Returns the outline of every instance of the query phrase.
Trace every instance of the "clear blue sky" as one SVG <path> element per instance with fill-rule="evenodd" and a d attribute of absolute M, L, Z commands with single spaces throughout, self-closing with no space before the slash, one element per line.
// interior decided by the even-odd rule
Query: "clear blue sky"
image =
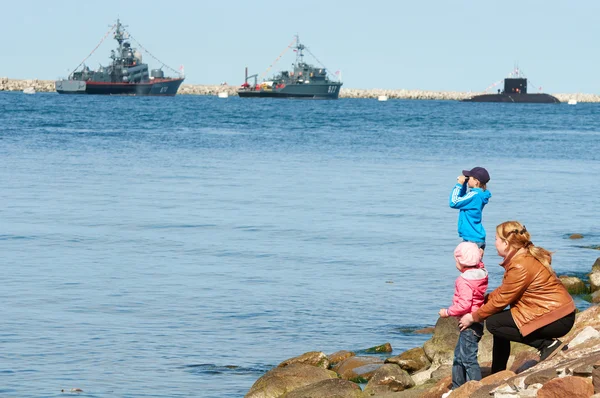
<path fill-rule="evenodd" d="M 319 60 L 331 71 L 341 70 L 345 87 L 461 91 L 480 91 L 507 76 L 517 64 L 530 80 L 530 92 L 535 85 L 550 93 L 600 93 L 600 51 L 597 44 L 600 37 L 600 0 L 559 1 L 551 0 L 464 1 L 460 0 L 412 1 L 397 0 L 345 1 L 236 0 L 116 1 L 87 2 L 66 0 L 8 0 L 2 2 L 0 77 L 53 80 L 66 75 L 91 52 L 118 16 L 134 37 L 156 57 L 175 69 L 185 65 L 186 84 L 242 83 L 246 65 L 252 73 L 263 73 L 297 34 Z M 108 57 L 116 42 L 111 38 L 105 41 L 86 64 L 93 68 L 108 64 Z M 289 51 L 271 71 L 288 69 L 293 61 L 293 52 Z M 152 68 L 160 65 L 145 54 L 144 60 Z"/>

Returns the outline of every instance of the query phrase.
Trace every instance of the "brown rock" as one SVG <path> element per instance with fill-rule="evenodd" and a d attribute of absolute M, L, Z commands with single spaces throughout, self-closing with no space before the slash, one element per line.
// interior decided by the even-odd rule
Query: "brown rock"
<path fill-rule="evenodd" d="M 355 353 L 350 351 L 342 350 L 343 351 L 338 351 L 329 355 L 328 358 L 329 356 L 330 365 L 336 364 L 350 357 L 355 356 Z"/>
<path fill-rule="evenodd" d="M 310 365 L 300 364 L 292 364 L 285 367 L 278 367 L 271 370 L 256 381 L 245 396 L 245 398 L 275 398 L 299 388 L 327 379 L 337 379 L 337 373 Z"/>
<path fill-rule="evenodd" d="M 452 392 L 451 397 L 454 398 L 469 398 L 478 390 L 484 385 L 479 381 L 469 381 L 458 388 Z"/>
<path fill-rule="evenodd" d="M 365 394 L 372 395 L 383 393 L 403 391 L 404 390 L 413 387 L 415 384 L 406 371 L 403 370 L 398 366 L 394 364 L 386 364 L 382 366 L 373 374 L 364 390 Z"/>
<path fill-rule="evenodd" d="M 596 304 L 600 303 L 600 290 L 598 290 L 591 294 L 591 302 L 595 304 Z"/>
<path fill-rule="evenodd" d="M 288 359 L 279 364 L 278 367 L 285 367 L 291 364 L 296 363 L 300 363 L 314 366 L 325 369 L 329 368 L 330 361 L 326 355 L 322 352 L 315 352 L 308 352 L 296 357 Z"/>
<path fill-rule="evenodd" d="M 410 374 L 422 369 L 429 367 L 431 363 L 425 354 L 424 350 L 420 347 L 417 347 L 404 352 L 398 356 L 387 358 L 384 363 L 391 363 L 395 364 L 399 366 Z"/>
<path fill-rule="evenodd" d="M 378 346 L 367 348 L 369 349 L 364 350 L 364 352 L 369 353 L 388 353 L 393 351 L 391 344 L 389 342 Z"/>
<path fill-rule="evenodd" d="M 594 393 L 600 393 L 600 363 L 594 364 L 594 368 L 592 372 L 592 380 L 594 389 Z"/>
<path fill-rule="evenodd" d="M 595 393 L 592 385 L 592 381 L 586 378 L 571 376 L 565 376 L 567 377 L 553 379 L 546 383 L 544 385 L 537 393 L 537 398 L 588 398 Z"/>
<path fill-rule="evenodd" d="M 490 385 L 497 384 L 503 382 L 508 379 L 513 377 L 517 374 L 509 370 L 504 370 L 491 375 L 482 379 L 481 382 L 484 385 Z"/>
<path fill-rule="evenodd" d="M 328 379 L 296 389 L 284 396 L 286 398 L 355 398 L 363 398 L 364 395 L 360 387 L 355 383 L 346 380 L 336 379 Z"/>
<path fill-rule="evenodd" d="M 581 234 L 577 233 L 573 234 L 572 233 L 569 237 L 569 239 L 581 239 L 585 237 Z"/>
<path fill-rule="evenodd" d="M 333 369 L 342 379 L 363 382 L 367 380 L 379 367 L 383 365 L 384 361 L 382 359 L 375 357 L 370 357 L 354 356 L 344 360 L 336 365 Z"/>
<path fill-rule="evenodd" d="M 432 387 L 423 394 L 421 398 L 440 398 L 442 394 L 450 390 L 452 384 L 452 380 L 451 376 L 447 376 L 439 381 Z"/>

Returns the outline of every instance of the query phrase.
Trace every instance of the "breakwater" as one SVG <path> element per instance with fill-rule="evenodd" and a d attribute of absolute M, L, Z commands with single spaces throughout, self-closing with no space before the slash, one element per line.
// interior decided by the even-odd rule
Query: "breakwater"
<path fill-rule="evenodd" d="M 481 92 L 432 91 L 421 90 L 391 89 L 364 89 L 342 88 L 340 94 L 340 98 L 372 98 L 376 99 L 380 96 L 386 96 L 390 99 L 438 100 L 463 100 L 479 94 L 485 94 Z M 30 80 L 11 79 L 4 77 L 0 77 L 0 91 L 21 91 L 32 86 L 38 92 L 55 92 L 54 81 L 48 80 L 28 79 Z M 179 95 L 216 95 L 221 92 L 227 92 L 229 96 L 236 96 L 237 92 L 238 86 L 222 85 L 198 85 L 182 84 L 178 92 Z M 582 93 L 562 94 L 558 94 L 551 94 L 563 102 L 567 102 L 573 100 L 583 103 L 600 103 L 600 95 Z"/>

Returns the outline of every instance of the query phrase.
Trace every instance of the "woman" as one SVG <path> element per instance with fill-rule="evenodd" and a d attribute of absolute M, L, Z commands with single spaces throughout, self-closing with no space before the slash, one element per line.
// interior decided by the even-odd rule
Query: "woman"
<path fill-rule="evenodd" d="M 534 347 L 540 351 L 540 360 L 545 360 L 553 356 L 563 348 L 563 344 L 558 338 L 567 334 L 571 329 L 575 320 L 575 306 L 573 300 L 550 266 L 552 253 L 540 247 L 536 247 L 531 241 L 529 233 L 523 225 L 516 221 L 508 221 L 497 226 L 495 245 L 499 255 L 505 259 L 500 265 L 505 268 L 502 284 L 489 294 L 484 305 L 476 311 L 463 316 L 459 323 L 462 331 L 475 322 L 486 320 L 486 328 L 493 334 L 492 374 L 506 369 L 510 353 L 510 342 L 514 341 Z M 504 310 L 509 304 L 511 309 Z"/>

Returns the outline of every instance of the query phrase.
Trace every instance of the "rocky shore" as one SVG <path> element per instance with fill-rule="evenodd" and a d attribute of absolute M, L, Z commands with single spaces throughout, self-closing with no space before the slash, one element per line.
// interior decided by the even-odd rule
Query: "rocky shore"
<path fill-rule="evenodd" d="M 398 90 L 382 89 L 362 89 L 342 88 L 340 94 L 340 98 L 371 98 L 375 99 L 381 96 L 386 96 L 390 99 L 409 99 L 432 100 L 459 100 L 466 99 L 479 94 L 483 94 L 483 92 L 455 92 L 412 90 L 396 89 Z M 48 80 L 25 80 L 11 79 L 4 77 L 0 77 L 0 91 L 22 91 L 26 88 L 32 87 L 38 92 L 55 92 L 54 85 L 54 81 Z M 216 95 L 221 92 L 227 92 L 229 96 L 236 96 L 237 92 L 238 86 L 222 85 L 196 85 L 182 84 L 178 92 L 179 95 Z M 573 100 L 583 103 L 595 103 L 600 102 L 600 95 L 579 93 L 572 94 L 552 94 L 562 102 L 566 102 Z"/>
<path fill-rule="evenodd" d="M 458 319 L 451 318 L 439 318 L 434 328 L 418 331 L 422 333 L 432 333 L 432 337 L 421 347 L 414 348 L 395 356 L 389 356 L 393 349 L 389 343 L 359 351 L 339 351 L 328 355 L 318 351 L 307 352 L 297 357 L 285 360 L 257 380 L 244 398 L 368 398 L 439 398 L 451 387 L 451 372 L 454 348 L 459 334 Z M 492 352 L 492 335 L 486 331 L 479 345 L 479 360 L 484 378 L 480 381 L 470 381 L 452 392 L 451 398 L 501 398 L 524 397 L 557 398 L 600 398 L 600 256 L 594 264 L 586 282 L 576 277 L 568 276 L 560 277 L 571 294 L 584 294 L 592 303 L 591 307 L 577 314 L 575 325 L 568 335 L 560 339 L 568 343 L 568 349 L 561 352 L 551 359 L 541 362 L 537 351 L 523 344 L 513 343 L 507 370 L 490 375 Z"/>

